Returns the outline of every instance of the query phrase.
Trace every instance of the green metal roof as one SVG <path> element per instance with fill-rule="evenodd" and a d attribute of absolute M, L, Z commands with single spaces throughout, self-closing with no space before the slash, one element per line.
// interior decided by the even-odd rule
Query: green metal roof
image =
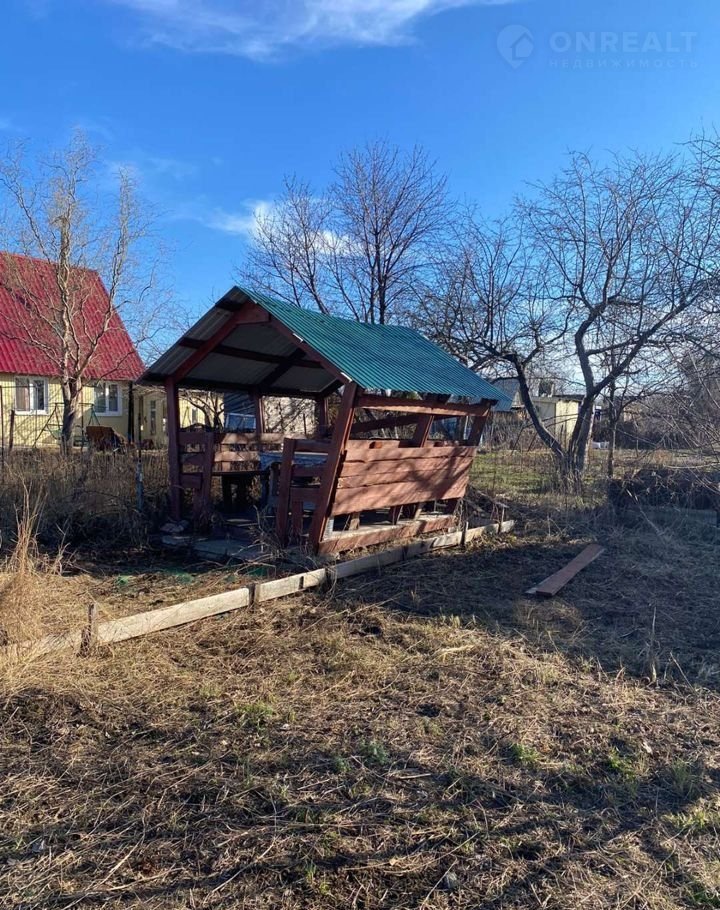
<path fill-rule="evenodd" d="M 346 377 L 366 389 L 387 389 L 397 392 L 450 395 L 474 400 L 485 399 L 502 402 L 507 397 L 502 392 L 416 331 L 402 326 L 369 324 L 322 314 L 279 301 L 256 291 L 238 288 L 242 293 L 262 307 L 336 367 Z"/>

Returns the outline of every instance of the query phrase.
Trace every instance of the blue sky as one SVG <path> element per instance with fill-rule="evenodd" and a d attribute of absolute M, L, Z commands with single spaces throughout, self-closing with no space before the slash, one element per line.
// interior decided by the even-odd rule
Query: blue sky
<path fill-rule="evenodd" d="M 178 298 L 200 311 L 229 286 L 242 259 L 254 208 L 277 195 L 284 174 L 295 173 L 320 187 L 328 180 L 338 152 L 381 136 L 404 147 L 422 143 L 449 178 L 452 193 L 478 202 L 489 215 L 498 214 L 529 182 L 550 177 L 561 165 L 566 150 L 669 149 L 702 127 L 720 126 L 720 4 L 715 0 L 532 0 L 509 3 L 454 0 L 5 0 L 0 38 L 0 132 L 8 138 L 27 136 L 42 144 L 64 144 L 74 126 L 83 126 L 103 148 L 108 164 L 132 165 L 146 195 L 162 213 L 159 229 L 171 248 L 169 267 Z"/>

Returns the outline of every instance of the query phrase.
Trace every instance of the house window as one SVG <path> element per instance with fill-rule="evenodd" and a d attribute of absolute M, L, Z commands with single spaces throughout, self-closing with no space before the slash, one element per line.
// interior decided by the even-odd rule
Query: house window
<path fill-rule="evenodd" d="M 157 400 L 151 398 L 149 405 L 149 428 L 151 437 L 155 437 L 157 434 Z"/>
<path fill-rule="evenodd" d="M 96 413 L 108 416 L 117 416 L 121 415 L 121 399 L 120 388 L 117 383 L 98 383 L 95 387 L 95 403 L 94 407 Z"/>
<path fill-rule="evenodd" d="M 15 409 L 17 413 L 26 414 L 47 414 L 48 392 L 48 383 L 46 378 L 15 377 Z"/>

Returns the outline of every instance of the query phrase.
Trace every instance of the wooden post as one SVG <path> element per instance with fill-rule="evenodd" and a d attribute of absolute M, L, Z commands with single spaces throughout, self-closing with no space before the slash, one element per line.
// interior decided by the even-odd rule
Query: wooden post
<path fill-rule="evenodd" d="M 328 421 L 328 402 L 327 397 L 316 399 L 315 406 L 316 429 L 315 434 L 319 439 L 327 431 Z"/>
<path fill-rule="evenodd" d="M 214 465 L 215 445 L 215 431 L 211 429 L 205 432 L 201 485 L 199 489 L 194 491 L 194 517 L 197 523 L 204 524 L 208 519 L 210 514 L 212 487 L 212 473 Z"/>
<path fill-rule="evenodd" d="M 261 437 L 265 432 L 265 417 L 264 413 L 263 400 L 262 396 L 258 394 L 253 396 L 255 413 L 256 435 L 259 442 Z"/>
<path fill-rule="evenodd" d="M 413 436 L 413 445 L 421 447 L 425 445 L 428 439 L 434 418 L 432 414 L 427 414 L 425 415 L 421 415 L 418 420 L 415 432 Z"/>
<path fill-rule="evenodd" d="M 97 629 L 98 625 L 97 618 L 97 608 L 95 603 L 91 603 L 88 607 L 88 621 L 87 626 L 83 629 L 82 633 L 80 650 L 81 654 L 86 655 L 90 654 L 92 650 L 96 647 L 97 641 Z"/>
<path fill-rule="evenodd" d="M 165 384 L 167 407 L 168 463 L 169 471 L 170 497 L 170 513 L 173 520 L 179 521 L 181 517 L 181 481 L 180 474 L 181 470 L 179 444 L 179 429 L 180 417 L 177 385 L 172 377 L 167 377 Z"/>
<path fill-rule="evenodd" d="M 488 418 L 489 412 L 484 415 L 475 417 L 472 423 L 470 433 L 467 444 L 470 446 L 478 446 L 480 442 L 484 428 Z"/>
<path fill-rule="evenodd" d="M 358 391 L 357 383 L 348 383 L 344 388 L 342 398 L 318 492 L 317 502 L 309 530 L 309 542 L 313 550 L 317 549 L 324 535 L 328 522 L 330 507 L 335 488 L 339 466 L 345 452 L 353 421 Z"/>
<path fill-rule="evenodd" d="M 297 441 L 287 437 L 283 444 L 283 453 L 279 478 L 276 508 L 276 533 L 281 545 L 285 546 L 287 542 L 287 529 L 290 506 L 290 495 L 292 480 L 293 462 Z"/>

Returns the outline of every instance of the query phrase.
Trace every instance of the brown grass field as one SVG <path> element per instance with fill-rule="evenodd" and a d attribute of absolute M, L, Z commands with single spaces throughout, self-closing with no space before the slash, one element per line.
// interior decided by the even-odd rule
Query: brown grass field
<path fill-rule="evenodd" d="M 720 603 L 715 534 L 682 521 L 662 527 L 650 520 L 621 525 L 592 496 L 584 503 L 556 495 L 522 471 L 484 463 L 477 482 L 512 500 L 517 532 L 501 539 L 423 558 L 343 582 L 335 590 L 272 602 L 81 657 L 61 653 L 0 666 L 0 907 L 5 908 L 313 908 L 464 908 L 720 908 Z M 82 615 L 89 599 L 114 616 L 243 583 L 230 568 L 172 564 L 158 553 L 154 563 L 109 565 L 66 554 L 64 566 L 35 558 L 32 567 L 9 566 L 0 595 L 0 618 L 22 613 L 45 626 Z M 528 598 L 523 591 L 560 567 L 589 540 L 601 541 L 608 550 L 551 601 Z"/>

